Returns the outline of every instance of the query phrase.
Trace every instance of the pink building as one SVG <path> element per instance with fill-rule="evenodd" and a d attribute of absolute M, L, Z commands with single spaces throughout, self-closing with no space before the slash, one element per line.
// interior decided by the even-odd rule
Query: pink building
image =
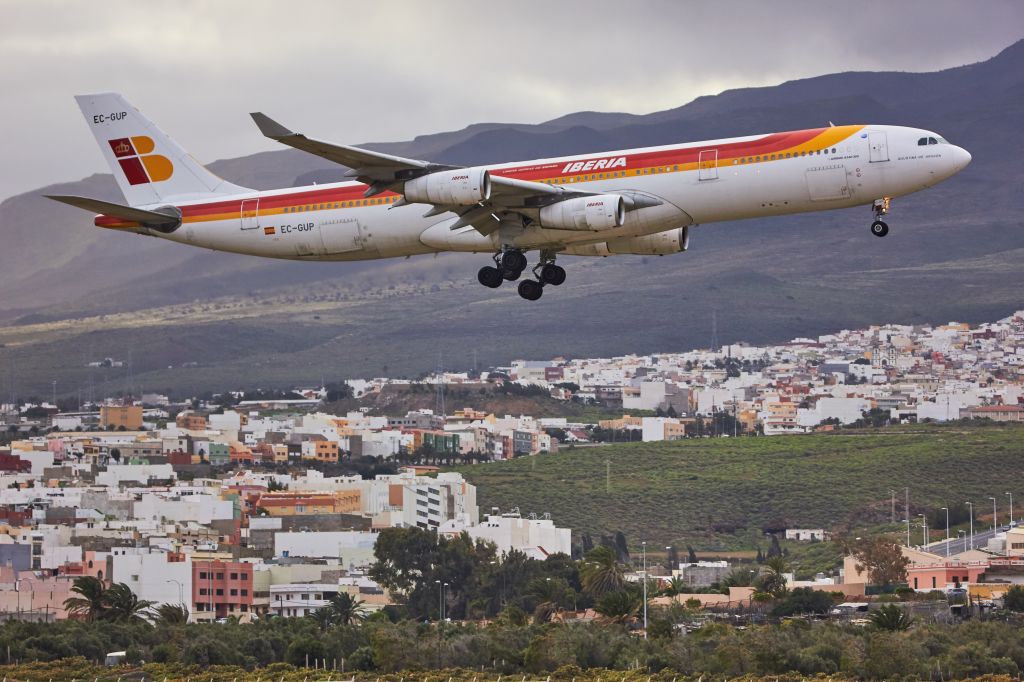
<path fill-rule="evenodd" d="M 933 563 L 910 564 L 907 569 L 909 587 L 918 591 L 944 590 L 952 586 L 965 586 L 977 583 L 989 568 L 990 561 L 969 561 L 965 562 L 952 560 Z"/>

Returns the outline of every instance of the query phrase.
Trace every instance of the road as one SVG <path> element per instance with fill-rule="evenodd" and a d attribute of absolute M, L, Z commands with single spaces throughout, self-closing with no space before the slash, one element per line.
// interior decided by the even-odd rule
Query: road
<path fill-rule="evenodd" d="M 948 543 L 948 555 L 954 555 L 965 551 L 971 548 L 970 538 L 964 537 L 952 538 Z M 996 533 L 989 527 L 984 530 L 975 530 L 973 545 L 975 549 L 984 548 L 988 542 Z M 947 543 L 944 539 L 943 541 L 932 543 L 923 548 L 927 551 L 942 556 L 947 556 Z M 1005 531 L 1005 528 L 1000 528 L 999 532 Z"/>

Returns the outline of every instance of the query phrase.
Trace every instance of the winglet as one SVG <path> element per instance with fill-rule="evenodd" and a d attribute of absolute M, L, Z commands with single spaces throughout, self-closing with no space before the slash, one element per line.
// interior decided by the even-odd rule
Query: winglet
<path fill-rule="evenodd" d="M 261 112 L 252 112 L 250 115 L 263 135 L 272 139 L 279 139 L 295 135 L 295 133 L 272 119 Z"/>

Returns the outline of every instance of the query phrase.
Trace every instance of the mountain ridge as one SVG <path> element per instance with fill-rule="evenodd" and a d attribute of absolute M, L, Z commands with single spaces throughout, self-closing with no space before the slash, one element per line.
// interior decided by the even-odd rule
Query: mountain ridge
<path fill-rule="evenodd" d="M 91 330 L 71 346 L 68 329 L 28 341 L 0 329 L 0 364 L 23 363 L 18 383 L 46 387 L 58 373 L 72 385 L 82 380 L 79 363 L 63 357 L 83 346 L 105 358 L 145 344 L 147 358 L 137 361 L 133 377 L 152 385 L 210 386 L 228 376 L 286 384 L 288 377 L 315 380 L 326 366 L 355 375 L 378 372 L 385 363 L 395 371 L 416 373 L 436 366 L 438 350 L 448 356 L 472 347 L 493 363 L 519 355 L 614 354 L 707 345 L 712 311 L 717 311 L 720 340 L 776 341 L 864 323 L 994 319 L 1021 307 L 1024 192 L 1019 121 L 1024 119 L 1024 44 L 1023 40 L 985 62 L 934 72 L 850 72 L 797 80 L 770 87 L 733 89 L 654 114 L 578 112 L 537 124 L 486 123 L 406 141 L 367 145 L 395 154 L 469 164 L 626 148 L 853 122 L 908 124 L 931 129 L 970 150 L 975 159 L 964 172 L 928 191 L 897 199 L 889 221 L 893 233 L 882 242 L 868 234 L 869 208 L 708 225 L 693 229 L 688 253 L 663 258 L 565 259 L 569 281 L 533 306 L 526 306 L 508 286 L 492 292 L 475 285 L 475 271 L 486 257 L 460 254 L 343 264 L 277 261 L 213 252 L 93 228 L 86 213 L 42 199 L 43 191 L 120 199 L 111 175 L 97 175 L 13 197 L 0 204 L 0 318 L 8 326 L 137 311 L 142 319 L 152 309 L 266 302 L 267 316 L 220 321 L 180 314 L 174 327 L 205 366 L 194 372 L 166 369 L 181 353 L 156 328 L 130 326 Z M 231 181 L 260 189 L 341 178 L 344 169 L 293 149 L 215 161 L 209 168 Z M 283 339 L 281 324 L 306 333 L 289 353 L 270 351 L 259 339 Z M 243 333 L 235 359 L 212 346 Z"/>

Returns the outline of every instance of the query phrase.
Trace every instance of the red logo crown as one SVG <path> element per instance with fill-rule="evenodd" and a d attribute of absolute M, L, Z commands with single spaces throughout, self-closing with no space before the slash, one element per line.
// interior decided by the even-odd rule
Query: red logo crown
<path fill-rule="evenodd" d="M 131 148 L 127 142 L 122 141 L 122 142 L 115 146 L 115 153 L 122 154 L 126 154 L 131 152 Z"/>

